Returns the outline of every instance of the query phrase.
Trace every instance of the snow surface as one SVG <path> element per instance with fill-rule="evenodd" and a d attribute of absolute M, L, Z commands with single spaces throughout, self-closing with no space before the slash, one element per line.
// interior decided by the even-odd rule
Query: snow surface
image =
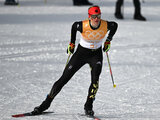
<path fill-rule="evenodd" d="M 0 0 L 0 112 L 0 120 L 15 120 L 10 116 L 13 114 L 28 112 L 41 103 L 49 92 L 53 84 L 62 74 L 67 58 L 66 49 L 69 43 L 71 26 L 74 21 L 79 21 L 87 18 L 87 6 L 75 7 L 72 4 L 72 0 L 46 0 L 46 4 L 44 0 L 20 0 L 20 6 L 3 6 L 4 0 Z M 132 1 L 126 0 L 124 4 L 124 14 L 125 20 L 118 20 L 114 18 L 115 2 L 117 0 L 92 0 L 93 3 L 101 6 L 103 20 L 116 21 L 119 25 L 118 31 L 114 37 L 109 54 L 114 79 L 117 87 L 113 88 L 108 66 L 106 55 L 104 53 L 104 60 L 103 69 L 100 78 L 100 87 L 94 105 L 95 114 L 103 120 L 160 120 L 160 0 L 145 0 L 144 5 L 142 2 L 142 14 L 147 18 L 148 22 L 142 22 L 133 20 L 134 7 Z M 55 99 L 48 111 L 52 111 L 55 113 L 47 115 L 32 117 L 18 118 L 18 120 L 85 120 L 86 118 L 78 115 L 78 113 L 83 113 L 83 106 L 85 102 L 90 82 L 90 70 L 88 65 L 86 65 L 80 70 L 79 70 L 66 86 L 62 90 Z M 78 32 L 76 46 L 78 43 L 80 35 Z"/>

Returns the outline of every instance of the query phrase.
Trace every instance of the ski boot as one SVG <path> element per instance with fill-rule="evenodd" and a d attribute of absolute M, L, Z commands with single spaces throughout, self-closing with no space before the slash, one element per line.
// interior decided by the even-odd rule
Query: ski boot
<path fill-rule="evenodd" d="M 32 112 L 33 115 L 37 115 L 42 113 L 44 111 L 49 108 L 53 99 L 48 95 L 46 99 L 44 100 L 40 106 L 35 107 L 33 111 Z"/>
<path fill-rule="evenodd" d="M 93 110 L 85 109 L 85 115 L 90 116 L 94 116 L 94 111 Z"/>
<path fill-rule="evenodd" d="M 94 116 L 94 111 L 92 110 L 93 106 L 93 99 L 88 99 L 84 106 L 85 115 L 90 116 Z"/>
<path fill-rule="evenodd" d="M 134 17 L 135 20 L 146 21 L 146 18 L 144 17 L 140 14 L 135 14 Z"/>

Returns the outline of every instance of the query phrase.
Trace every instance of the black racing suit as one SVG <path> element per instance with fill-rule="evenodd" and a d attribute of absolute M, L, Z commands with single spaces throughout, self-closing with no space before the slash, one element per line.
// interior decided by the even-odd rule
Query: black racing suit
<path fill-rule="evenodd" d="M 92 103 L 98 89 L 98 86 L 99 78 L 102 68 L 103 55 L 102 54 L 102 49 L 101 47 L 97 49 L 91 49 L 85 48 L 83 47 L 79 44 L 76 51 L 71 58 L 69 62 L 65 68 L 63 73 L 61 77 L 55 82 L 51 90 L 49 95 L 53 98 L 59 93 L 62 88 L 72 77 L 81 67 L 87 63 L 90 65 L 91 71 L 91 84 L 89 88 L 88 94 L 87 101 L 91 101 L 91 103 L 89 107 L 92 107 Z M 71 36 L 71 43 L 75 43 L 76 37 L 76 32 L 78 31 L 82 33 L 82 21 L 80 22 L 76 22 L 72 25 Z M 108 23 L 107 27 L 108 26 L 109 33 L 108 38 L 111 40 L 117 29 L 117 23 L 113 22 L 106 22 Z M 92 29 L 94 29 L 93 27 Z"/>

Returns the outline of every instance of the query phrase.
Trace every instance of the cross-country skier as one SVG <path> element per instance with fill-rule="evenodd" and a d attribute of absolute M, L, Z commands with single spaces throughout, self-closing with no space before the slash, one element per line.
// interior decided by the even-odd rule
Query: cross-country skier
<path fill-rule="evenodd" d="M 90 65 L 91 71 L 91 83 L 88 92 L 88 94 L 86 102 L 84 106 L 85 114 L 88 115 L 94 115 L 93 106 L 93 101 L 95 100 L 95 96 L 97 92 L 99 85 L 99 77 L 101 72 L 102 66 L 102 62 L 103 58 L 102 53 L 102 40 L 105 38 L 105 40 L 103 50 L 104 52 L 108 52 L 110 48 L 110 42 L 115 33 L 117 29 L 118 25 L 116 22 L 112 22 L 106 21 L 101 19 L 101 11 L 99 7 L 100 6 L 93 6 L 88 9 L 88 20 L 85 20 L 73 23 L 71 31 L 71 39 L 67 49 L 67 53 L 69 54 L 73 54 L 69 62 L 65 68 L 63 73 L 61 77 L 54 83 L 52 88 L 46 99 L 44 100 L 40 106 L 34 108 L 34 109 L 31 114 L 40 114 L 44 111 L 50 107 L 52 101 L 61 90 L 62 88 L 72 77 L 81 67 L 87 63 Z M 81 38 L 77 48 L 76 52 L 74 53 L 75 44 L 77 31 L 81 32 Z M 106 39 L 106 35 L 108 31 L 108 36 Z"/>

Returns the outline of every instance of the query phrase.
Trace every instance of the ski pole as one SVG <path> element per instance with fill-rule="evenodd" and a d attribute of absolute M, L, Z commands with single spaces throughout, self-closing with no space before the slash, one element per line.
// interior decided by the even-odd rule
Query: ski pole
<path fill-rule="evenodd" d="M 67 60 L 66 65 L 66 67 L 68 63 L 70 58 L 71 54 L 69 54 Z"/>
<path fill-rule="evenodd" d="M 107 52 L 106 52 L 108 63 L 109 67 L 112 80 L 113 86 L 115 89 L 116 85 L 115 86 L 113 76 L 110 63 L 109 58 L 109 56 Z"/>

